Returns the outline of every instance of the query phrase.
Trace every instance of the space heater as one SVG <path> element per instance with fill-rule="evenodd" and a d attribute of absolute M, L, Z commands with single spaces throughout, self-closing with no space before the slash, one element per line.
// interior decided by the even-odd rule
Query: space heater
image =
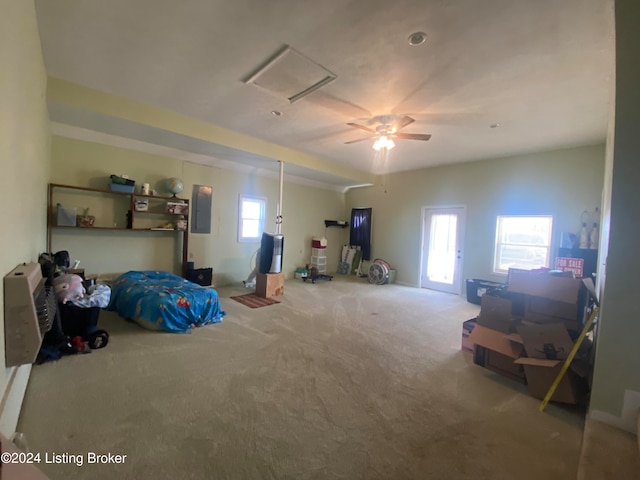
<path fill-rule="evenodd" d="M 51 329 L 57 306 L 55 294 L 51 287 L 45 287 L 45 281 L 42 276 L 40 264 L 31 262 L 19 265 L 4 277 L 4 311 L 5 345 L 5 365 L 9 367 L 33 363 L 36 359 L 45 333 Z"/>

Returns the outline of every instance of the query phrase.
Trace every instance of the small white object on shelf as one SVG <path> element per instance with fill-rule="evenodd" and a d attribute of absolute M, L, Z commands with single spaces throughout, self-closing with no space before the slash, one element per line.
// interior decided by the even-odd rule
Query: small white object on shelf
<path fill-rule="evenodd" d="M 599 233 L 597 223 L 594 223 L 592 229 L 590 233 L 590 241 L 589 248 L 592 249 L 598 249 Z"/>
<path fill-rule="evenodd" d="M 581 230 L 579 236 L 579 248 L 582 249 L 588 249 L 589 247 L 589 236 L 587 231 L 586 222 L 585 224 L 583 221 Z"/>
<path fill-rule="evenodd" d="M 148 199 L 136 199 L 135 204 L 135 211 L 140 212 L 144 212 L 148 211 L 149 203 Z"/>

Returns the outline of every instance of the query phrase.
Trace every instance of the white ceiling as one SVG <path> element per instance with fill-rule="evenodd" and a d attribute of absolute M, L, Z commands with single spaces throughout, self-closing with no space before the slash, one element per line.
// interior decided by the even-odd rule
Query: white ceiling
<path fill-rule="evenodd" d="M 50 76 L 166 109 L 364 171 L 378 174 L 601 142 L 605 140 L 614 57 L 613 0 L 383 0 L 224 0 L 36 0 L 45 64 Z M 89 112 L 75 112 L 66 106 L 50 105 L 51 120 L 80 132 L 104 133 L 103 139 L 119 137 L 143 145 L 172 149 L 225 161 L 256 162 L 267 159 L 251 158 L 185 137 L 180 139 L 113 118 L 107 120 Z M 336 80 L 294 103 L 244 81 L 286 44 L 338 75 Z M 369 141 L 348 145 L 343 142 L 367 136 L 366 132 L 349 127 L 346 122 L 367 123 L 377 115 L 408 115 L 417 121 L 401 131 L 433 134 L 430 141 L 399 140 L 387 159 L 375 154 Z M 427 43 L 411 47 L 406 38 L 415 31 L 427 32 Z M 324 175 L 319 181 L 340 186 L 345 180 Z M 301 170 L 301 177 L 314 178 L 313 172 Z M 282 111 L 281 117 L 272 116 L 272 109 Z"/>

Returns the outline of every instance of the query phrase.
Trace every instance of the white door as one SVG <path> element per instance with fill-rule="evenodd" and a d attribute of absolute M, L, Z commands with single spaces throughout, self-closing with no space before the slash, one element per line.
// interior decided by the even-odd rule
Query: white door
<path fill-rule="evenodd" d="M 421 287 L 452 293 L 460 294 L 462 290 L 462 271 L 465 207 L 438 207 L 430 208 L 424 207 L 423 212 L 423 227 L 421 273 Z"/>

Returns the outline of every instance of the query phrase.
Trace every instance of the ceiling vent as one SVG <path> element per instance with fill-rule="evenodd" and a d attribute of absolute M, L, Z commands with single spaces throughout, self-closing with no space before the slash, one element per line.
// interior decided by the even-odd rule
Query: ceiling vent
<path fill-rule="evenodd" d="M 336 79 L 336 75 L 324 67 L 314 62 L 290 46 L 285 46 L 270 60 L 247 79 L 245 83 L 255 85 L 278 97 L 286 99 L 293 103 Z"/>

